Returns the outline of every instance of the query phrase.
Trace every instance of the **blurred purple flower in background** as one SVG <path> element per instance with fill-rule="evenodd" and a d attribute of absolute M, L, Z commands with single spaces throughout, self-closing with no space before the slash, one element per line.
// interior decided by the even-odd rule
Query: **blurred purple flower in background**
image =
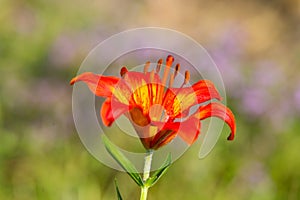
<path fill-rule="evenodd" d="M 244 42 L 246 35 L 244 31 L 239 27 L 235 27 L 231 26 L 218 36 L 220 37 L 216 39 L 217 42 L 213 46 L 210 51 L 212 57 L 219 69 L 223 77 L 224 82 L 227 88 L 229 93 L 234 96 L 239 96 L 241 91 L 240 87 L 243 85 L 242 64 L 241 60 L 243 52 L 245 51 L 244 46 Z"/>
<path fill-rule="evenodd" d="M 243 93 L 241 98 L 240 109 L 242 110 L 248 114 L 253 117 L 256 117 L 261 115 L 265 112 L 266 112 L 268 104 L 267 105 L 268 100 L 268 97 L 265 91 L 261 88 L 250 88 L 243 91 Z"/>
<path fill-rule="evenodd" d="M 294 95 L 294 103 L 295 107 L 298 112 L 300 111 L 300 82 L 299 82 L 295 90 Z M 299 113 L 298 114 L 299 116 Z"/>
<path fill-rule="evenodd" d="M 228 96 L 236 100 L 239 110 L 248 117 L 255 119 L 260 118 L 264 121 L 266 120 L 273 124 L 273 129 L 278 129 L 278 124 L 284 124 L 283 121 L 293 118 L 297 113 L 292 105 L 295 104 L 296 109 L 300 110 L 300 85 L 296 90 L 293 97 L 289 87 L 291 85 L 293 85 L 292 80 L 283 87 L 282 83 L 288 80 L 287 74 L 283 69 L 284 67 L 272 59 L 249 59 L 247 56 L 247 47 L 245 43 L 248 33 L 244 30 L 242 26 L 232 26 L 219 35 L 216 40 L 218 44 L 214 44 L 210 51 L 213 59 L 219 68 L 222 75 Z"/>

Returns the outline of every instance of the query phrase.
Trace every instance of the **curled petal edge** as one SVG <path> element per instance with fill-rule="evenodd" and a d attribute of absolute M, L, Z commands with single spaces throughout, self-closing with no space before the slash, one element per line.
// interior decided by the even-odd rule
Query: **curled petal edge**
<path fill-rule="evenodd" d="M 231 132 L 227 139 L 229 140 L 233 140 L 235 138 L 236 128 L 235 118 L 232 112 L 229 108 L 222 104 L 218 102 L 213 102 L 206 105 L 200 106 L 198 110 L 196 111 L 195 116 L 199 118 L 201 120 L 205 119 L 209 117 L 217 117 L 223 120 L 230 127 L 231 131 Z"/>

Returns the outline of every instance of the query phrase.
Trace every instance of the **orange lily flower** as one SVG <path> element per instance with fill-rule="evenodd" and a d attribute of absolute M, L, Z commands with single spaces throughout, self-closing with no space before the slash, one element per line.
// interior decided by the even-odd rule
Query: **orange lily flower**
<path fill-rule="evenodd" d="M 189 83 L 190 75 L 188 71 L 185 72 L 185 79 L 181 87 L 177 88 L 172 87 L 174 80 L 180 69 L 180 65 L 178 63 L 172 73 L 169 73 L 174 60 L 173 56 L 168 56 L 166 60 L 164 72 L 162 78 L 158 74 L 162 64 L 162 58 L 158 61 L 156 69 L 149 72 L 150 62 L 145 63 L 144 72 L 140 72 L 128 71 L 124 66 L 120 72 L 121 77 L 107 76 L 86 72 L 74 78 L 70 82 L 71 85 L 79 81 L 85 82 L 89 88 L 95 95 L 106 98 L 100 111 L 101 117 L 104 125 L 111 126 L 116 119 L 123 114 L 131 121 L 143 145 L 147 149 L 157 149 L 171 142 L 177 135 L 183 139 L 186 143 L 191 144 L 197 139 L 200 132 L 201 121 L 209 117 L 218 117 L 225 121 L 229 126 L 231 130 L 228 140 L 233 140 L 235 135 L 236 126 L 234 116 L 230 109 L 219 102 L 211 102 L 212 99 L 221 100 L 221 98 L 213 83 L 208 80 L 201 80 L 189 87 L 184 87 Z M 193 105 L 206 103 L 206 105 L 202 105 L 193 113 L 189 115 L 190 109 Z M 168 79 L 168 87 L 165 86 Z"/>

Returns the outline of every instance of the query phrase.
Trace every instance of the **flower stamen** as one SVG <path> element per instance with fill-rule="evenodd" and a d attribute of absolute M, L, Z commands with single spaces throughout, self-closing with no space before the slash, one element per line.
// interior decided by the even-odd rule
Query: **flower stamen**
<path fill-rule="evenodd" d="M 171 74 L 170 76 L 169 83 L 169 88 L 171 88 L 172 87 L 174 82 L 175 74 Z"/>
<path fill-rule="evenodd" d="M 122 77 L 128 72 L 128 69 L 124 66 L 123 66 L 120 71 L 121 78 Z"/>
<path fill-rule="evenodd" d="M 180 64 L 178 62 L 175 67 L 174 78 L 176 77 L 180 69 Z"/>
<path fill-rule="evenodd" d="M 180 85 L 179 89 L 175 94 L 172 100 L 173 100 L 174 102 L 175 98 L 177 98 L 177 94 L 181 91 L 184 85 L 188 84 L 188 83 L 190 79 L 190 75 L 189 71 L 185 71 L 185 79 L 181 86 Z M 177 64 L 175 68 L 175 71 L 174 76 L 175 78 L 175 74 L 176 72 L 178 73 L 179 68 L 180 70 L 180 64 Z M 171 79 L 173 77 L 170 77 L 170 81 Z"/>
<path fill-rule="evenodd" d="M 169 55 L 166 60 L 166 64 L 162 80 L 162 85 L 164 85 L 165 87 L 166 83 L 170 69 L 171 66 L 174 60 L 174 58 L 170 55 Z"/>
<path fill-rule="evenodd" d="M 155 72 L 153 69 L 150 73 L 150 83 L 153 83 L 154 82 L 154 78 Z"/>
<path fill-rule="evenodd" d="M 182 85 L 188 84 L 188 83 L 190 79 L 190 75 L 189 71 L 185 71 L 185 77 L 184 84 Z"/>
<path fill-rule="evenodd" d="M 156 103 L 160 104 L 162 103 L 166 86 L 166 83 L 171 66 L 174 60 L 173 56 L 169 55 L 166 59 L 166 63 L 164 72 L 162 80 L 162 85 L 158 86 L 157 89 L 157 94 L 159 101 Z M 161 118 L 163 109 L 160 109 L 156 108 L 154 113 L 155 113 L 156 116 L 160 116 L 158 117 Z M 160 59 L 157 64 L 156 72 L 159 72 L 162 64 L 162 59 Z M 173 84 L 173 81 L 169 80 L 171 81 L 171 84 Z"/>
<path fill-rule="evenodd" d="M 150 66 L 150 61 L 148 61 L 145 63 L 144 70 L 145 75 L 148 71 Z"/>
<path fill-rule="evenodd" d="M 157 63 L 156 72 L 157 73 L 159 73 L 163 60 L 164 59 L 159 59 Z"/>

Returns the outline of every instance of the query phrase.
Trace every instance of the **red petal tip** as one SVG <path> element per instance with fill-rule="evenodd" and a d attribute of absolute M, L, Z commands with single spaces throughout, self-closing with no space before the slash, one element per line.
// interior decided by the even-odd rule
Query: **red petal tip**
<path fill-rule="evenodd" d="M 231 133 L 227 138 L 227 140 L 231 141 L 234 140 L 234 134 Z"/>
<path fill-rule="evenodd" d="M 76 77 L 74 78 L 70 81 L 70 85 L 72 85 L 76 82 L 77 78 Z"/>

